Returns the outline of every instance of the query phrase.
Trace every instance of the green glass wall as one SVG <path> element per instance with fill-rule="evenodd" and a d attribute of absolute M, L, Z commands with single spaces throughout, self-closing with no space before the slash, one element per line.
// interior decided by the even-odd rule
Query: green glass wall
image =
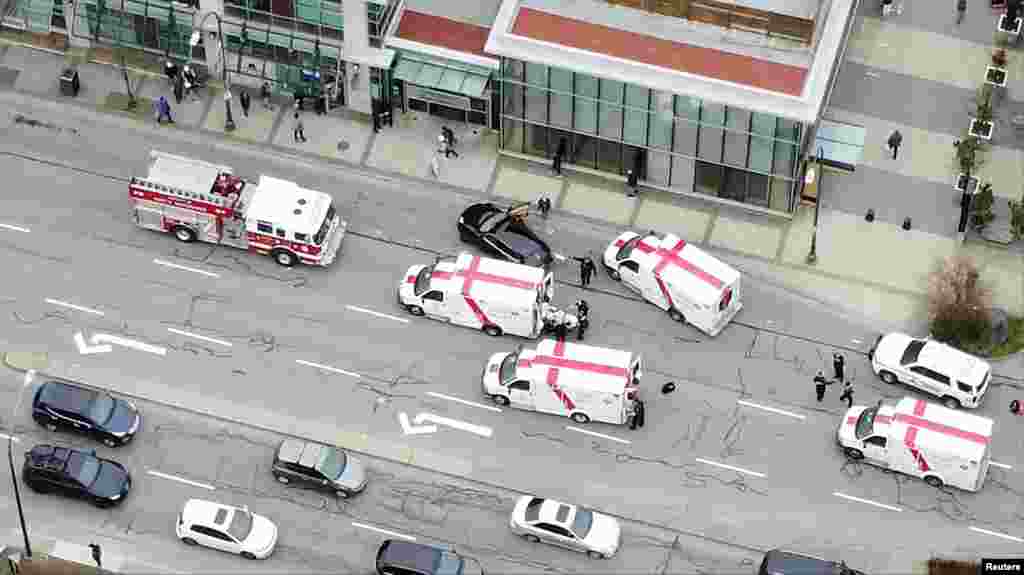
<path fill-rule="evenodd" d="M 75 35 L 88 38 L 101 44 L 153 49 L 168 52 L 182 59 L 189 59 L 191 49 L 189 41 L 192 30 L 192 12 L 175 8 L 172 2 L 164 2 L 160 0 L 126 0 L 118 3 L 124 10 L 113 10 L 110 3 L 105 0 L 79 0 L 76 4 L 76 16 Z"/>

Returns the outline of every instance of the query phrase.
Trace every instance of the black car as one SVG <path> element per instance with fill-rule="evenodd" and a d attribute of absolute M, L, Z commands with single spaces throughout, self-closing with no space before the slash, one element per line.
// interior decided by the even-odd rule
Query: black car
<path fill-rule="evenodd" d="M 377 552 L 376 561 L 376 571 L 378 575 L 463 575 L 464 567 L 464 559 L 446 547 L 396 540 L 385 540 Z"/>
<path fill-rule="evenodd" d="M 92 436 L 110 447 L 124 445 L 133 439 L 141 424 L 141 418 L 135 406 L 130 402 L 116 398 L 102 391 L 87 388 L 60 381 L 51 380 L 42 384 L 35 393 L 32 406 L 33 411 L 32 416 L 35 421 L 53 431 L 64 429 Z"/>
<path fill-rule="evenodd" d="M 758 575 L 866 575 L 861 572 L 850 568 L 843 562 L 838 562 L 778 549 L 774 549 L 767 552 L 758 571 Z"/>
<path fill-rule="evenodd" d="M 526 226 L 525 221 L 528 204 L 506 209 L 491 203 L 480 203 L 469 206 L 460 217 L 457 225 L 461 241 L 475 244 L 491 255 L 514 262 L 545 268 L 554 258 L 547 243 Z"/>
<path fill-rule="evenodd" d="M 29 487 L 38 492 L 53 492 L 65 495 L 90 500 L 95 506 L 108 507 L 122 502 L 130 490 L 132 482 L 129 472 L 120 464 L 114 461 L 97 457 L 94 450 L 81 450 L 42 444 L 34 447 L 26 453 L 22 474 L 23 480 Z"/>

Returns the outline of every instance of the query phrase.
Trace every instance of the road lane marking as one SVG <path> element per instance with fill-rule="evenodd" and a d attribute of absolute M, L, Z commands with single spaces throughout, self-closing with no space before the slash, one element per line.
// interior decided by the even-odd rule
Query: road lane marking
<path fill-rule="evenodd" d="M 360 374 L 316 363 L 303 360 L 294 360 L 299 364 L 315 368 L 356 378 L 361 378 Z"/>
<path fill-rule="evenodd" d="M 173 328 L 167 328 L 169 332 L 184 336 L 193 338 L 208 342 L 222 345 L 228 347 L 232 347 L 232 343 L 227 341 L 205 336 L 200 335 Z"/>
<path fill-rule="evenodd" d="M 851 342 L 855 344 L 859 344 L 863 343 L 863 341 L 859 339 L 855 338 L 853 338 L 852 337 Z"/>
<path fill-rule="evenodd" d="M 750 475 L 760 478 L 764 478 L 766 475 L 762 473 L 756 472 L 742 468 L 721 463 L 701 458 L 696 458 L 696 461 L 710 465 L 723 468 Z"/>
<path fill-rule="evenodd" d="M 127 347 L 139 351 L 143 351 L 163 356 L 167 354 L 167 349 L 163 347 L 152 345 L 142 342 L 109 334 L 99 333 L 92 336 L 90 340 L 94 345 L 100 343 L 108 343 Z"/>
<path fill-rule="evenodd" d="M 0 223 L 0 228 L 8 229 L 9 230 L 27 233 L 31 231 L 30 229 L 18 226 L 8 224 L 4 224 Z"/>
<path fill-rule="evenodd" d="M 438 427 L 435 425 L 413 426 L 410 422 L 408 415 L 404 412 L 400 412 L 398 415 L 399 422 L 405 435 L 414 435 L 431 434 L 438 431 Z"/>
<path fill-rule="evenodd" d="M 802 420 L 807 416 L 775 408 L 741 400 L 737 400 L 737 403 L 743 405 L 754 408 Z"/>
<path fill-rule="evenodd" d="M 154 476 L 202 488 L 212 491 L 216 489 L 215 486 L 200 482 L 190 480 L 158 471 L 154 470 L 147 470 L 147 473 Z"/>
<path fill-rule="evenodd" d="M 405 323 L 409 323 L 410 319 L 395 316 L 351 305 L 346 305 L 346 308 L 350 309 L 350 310 L 375 316 L 400 322 Z"/>
<path fill-rule="evenodd" d="M 1013 466 L 1011 465 L 990 461 L 990 465 L 1001 468 L 1013 470 Z"/>
<path fill-rule="evenodd" d="M 845 499 L 870 505 L 889 510 L 898 512 L 902 512 L 902 508 L 881 503 L 870 500 L 848 495 L 838 492 L 833 492 L 833 495 Z"/>
<path fill-rule="evenodd" d="M 1006 534 L 988 530 L 980 528 L 974 526 L 970 526 L 969 529 L 973 531 L 990 535 L 1002 538 L 1013 541 L 1019 543 L 1024 543 L 1024 539 L 1013 536 Z"/>
<path fill-rule="evenodd" d="M 417 425 L 427 422 L 449 427 L 463 431 L 490 438 L 494 431 L 489 427 L 469 423 L 428 413 L 420 413 L 413 419 L 413 423 Z"/>
<path fill-rule="evenodd" d="M 106 315 L 103 311 L 92 308 L 81 306 L 50 298 L 45 298 L 44 301 L 53 305 L 64 307 L 100 316 Z"/>
<path fill-rule="evenodd" d="M 79 353 L 83 355 L 86 355 L 98 353 L 108 353 L 113 350 L 111 346 L 107 344 L 89 346 L 86 341 L 82 332 L 77 332 L 73 337 L 75 343 Z"/>
<path fill-rule="evenodd" d="M 15 436 L 12 436 L 0 433 L 0 439 L 8 441 L 12 441 L 16 443 L 20 442 L 19 438 Z"/>
<path fill-rule="evenodd" d="M 440 393 L 434 392 L 426 392 L 426 395 L 455 402 L 466 405 L 480 408 L 494 412 L 501 413 L 502 411 L 500 408 L 466 400 Z"/>
<path fill-rule="evenodd" d="M 357 522 L 351 522 L 352 526 L 377 532 L 383 534 L 404 539 L 415 542 L 417 540 L 416 537 L 380 528 Z"/>
<path fill-rule="evenodd" d="M 573 426 L 568 425 L 564 427 L 569 430 L 597 437 L 624 444 L 631 444 L 631 441 L 592 431 Z"/>
<path fill-rule="evenodd" d="M 154 259 L 153 263 L 167 267 L 192 272 L 210 277 L 219 278 L 220 274 L 177 264 L 163 260 L 158 259 Z"/>

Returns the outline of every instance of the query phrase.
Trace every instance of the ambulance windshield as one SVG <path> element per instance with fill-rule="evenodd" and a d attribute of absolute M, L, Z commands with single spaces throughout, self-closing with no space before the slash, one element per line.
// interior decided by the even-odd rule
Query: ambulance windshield
<path fill-rule="evenodd" d="M 336 214 L 335 210 L 332 203 L 328 209 L 324 219 L 319 229 L 314 236 L 314 242 L 318 245 L 322 245 L 325 239 Z"/>
<path fill-rule="evenodd" d="M 414 286 L 414 293 L 416 296 L 420 296 L 430 288 L 430 281 L 434 267 L 435 266 L 426 266 L 417 274 Z"/>
<path fill-rule="evenodd" d="M 514 379 L 519 355 L 518 352 L 512 352 L 504 358 L 501 364 L 499 374 L 499 379 L 501 383 L 509 382 Z"/>
<path fill-rule="evenodd" d="M 615 258 L 620 261 L 630 256 L 631 253 L 637 244 L 641 241 L 642 237 L 638 236 L 629 240 L 622 245 L 619 250 Z"/>
<path fill-rule="evenodd" d="M 863 411 L 856 422 L 855 435 L 858 439 L 862 439 L 872 434 L 873 430 L 873 423 L 878 411 L 878 407 L 871 407 Z"/>

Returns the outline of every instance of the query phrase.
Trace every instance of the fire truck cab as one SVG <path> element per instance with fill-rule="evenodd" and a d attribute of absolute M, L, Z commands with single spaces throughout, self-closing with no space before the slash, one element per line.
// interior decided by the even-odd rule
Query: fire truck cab
<path fill-rule="evenodd" d="M 171 233 L 182 242 L 200 241 L 237 247 L 273 257 L 278 264 L 289 267 L 301 262 L 312 265 L 327 266 L 335 259 L 347 226 L 335 211 L 331 197 L 324 193 L 302 188 L 293 182 L 262 175 L 257 183 L 249 182 L 235 175 L 230 167 L 169 154 L 153 150 L 146 176 L 132 178 L 129 188 L 135 221 L 140 227 Z"/>

